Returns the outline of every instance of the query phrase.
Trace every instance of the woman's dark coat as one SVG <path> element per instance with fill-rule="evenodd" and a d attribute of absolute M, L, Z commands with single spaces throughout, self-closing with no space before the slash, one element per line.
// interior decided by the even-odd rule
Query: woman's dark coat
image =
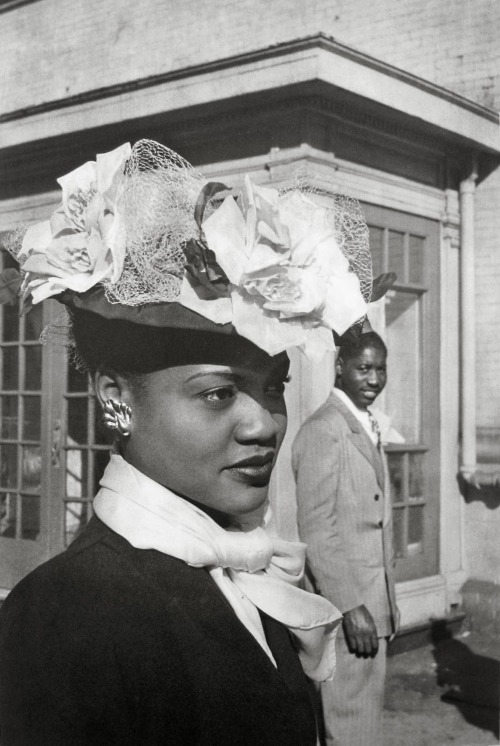
<path fill-rule="evenodd" d="M 238 618 L 205 569 L 191 568 L 181 561 L 152 550 L 137 550 L 94 517 L 85 531 L 67 551 L 35 570 L 12 591 L 0 611 L 0 725 L 2 746 L 128 746 L 194 746 L 198 744 L 218 746 L 315 746 L 315 728 L 309 689 L 287 630 L 269 617 L 262 618 L 267 639 L 278 664 L 278 671 Z"/>

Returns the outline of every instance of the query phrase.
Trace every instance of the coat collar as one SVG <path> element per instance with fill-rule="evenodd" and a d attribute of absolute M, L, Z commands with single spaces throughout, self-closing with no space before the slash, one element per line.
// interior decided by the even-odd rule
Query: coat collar
<path fill-rule="evenodd" d="M 385 480 L 383 460 L 380 453 L 369 437 L 360 421 L 354 415 L 337 394 L 334 389 L 330 395 L 330 400 L 334 406 L 344 418 L 350 430 L 349 436 L 352 442 L 372 465 L 375 471 L 378 483 L 383 491 L 385 487 Z"/>
<path fill-rule="evenodd" d="M 183 561 L 155 550 L 135 549 L 130 543 L 107 526 L 95 514 L 80 535 L 66 551 L 72 553 L 84 551 L 95 543 L 103 543 L 111 552 L 123 556 L 129 565 L 130 575 L 150 589 L 151 597 L 175 613 L 181 626 L 190 631 L 185 636 L 191 647 L 210 638 L 217 644 L 223 643 L 241 654 L 243 660 L 259 660 L 266 673 L 266 680 L 294 690 L 302 686 L 303 673 L 297 658 L 297 671 L 292 677 L 289 670 L 290 662 L 286 661 L 285 670 L 277 669 L 259 644 L 237 617 L 229 602 L 217 587 L 206 568 L 190 567 Z M 284 654 L 278 650 L 280 662 L 283 655 L 295 657 L 289 647 L 289 632 L 273 620 L 267 620 L 265 628 L 270 624 L 279 627 L 278 636 L 285 637 L 288 642 L 280 641 L 286 647 Z"/>

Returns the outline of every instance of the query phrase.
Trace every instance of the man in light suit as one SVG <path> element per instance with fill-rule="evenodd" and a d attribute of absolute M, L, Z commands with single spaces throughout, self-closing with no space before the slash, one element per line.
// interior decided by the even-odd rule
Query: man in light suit
<path fill-rule="evenodd" d="M 334 681 L 323 685 L 321 691 L 327 746 L 380 746 L 381 728 L 384 691 L 387 641 L 396 631 L 398 613 L 394 595 L 392 533 L 388 475 L 377 424 L 369 408 L 385 386 L 387 349 L 382 339 L 374 332 L 368 332 L 340 348 L 337 359 L 335 388 L 327 400 L 302 426 L 293 445 L 293 465 L 297 486 L 298 520 L 300 539 L 307 543 L 308 566 L 315 590 L 333 602 L 343 613 L 343 634 L 339 633 L 337 644 L 337 670 Z"/>

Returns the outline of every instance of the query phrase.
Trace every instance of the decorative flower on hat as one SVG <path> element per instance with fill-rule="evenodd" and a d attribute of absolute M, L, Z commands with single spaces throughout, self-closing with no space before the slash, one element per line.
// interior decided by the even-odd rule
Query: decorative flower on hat
<path fill-rule="evenodd" d="M 366 314 L 367 305 L 362 295 L 358 278 L 350 269 L 348 260 L 339 248 L 327 209 L 317 205 L 306 195 L 297 191 L 281 194 L 277 190 L 255 186 L 246 176 L 241 208 L 231 196 L 203 222 L 205 241 L 228 279 L 227 296 L 213 298 L 189 277 L 185 277 L 180 302 L 217 323 L 232 323 L 238 332 L 273 355 L 293 346 L 301 346 L 310 357 L 317 357 L 327 349 L 333 349 L 332 328 L 340 334 Z"/>
<path fill-rule="evenodd" d="M 24 275 L 22 289 L 25 297 L 31 296 L 32 303 L 36 303 L 69 289 L 81 293 L 106 279 L 113 281 L 120 276 L 123 266 L 125 247 L 125 237 L 120 216 L 116 206 L 124 179 L 124 167 L 131 150 L 130 145 L 126 144 L 109 153 L 98 155 L 95 162 L 89 162 L 57 180 L 62 188 L 62 204 L 53 214 L 50 220 L 42 222 L 28 228 L 23 239 L 21 250 L 17 257 Z"/>
<path fill-rule="evenodd" d="M 197 313 L 217 325 L 232 325 L 238 333 L 272 355 L 299 345 L 311 359 L 320 357 L 327 349 L 334 349 L 332 330 L 340 335 L 365 316 L 372 278 L 367 240 L 367 227 L 354 200 L 344 204 L 329 197 L 324 205 L 298 188 L 283 192 L 255 185 L 246 176 L 244 192 L 237 201 L 230 195 L 219 206 L 213 198 L 228 187 L 214 182 L 208 183 L 178 154 L 153 141 L 141 140 L 131 148 L 128 143 L 87 163 L 58 180 L 62 190 L 62 203 L 49 220 L 28 228 L 21 243 L 17 237 L 10 248 L 20 264 L 24 305 L 53 296 L 72 308 L 88 308 L 106 317 L 136 319 L 140 323 L 163 326 L 165 309 L 172 301 Z M 0 274 L 0 303 L 14 299 L 19 281 L 12 269 Z"/>

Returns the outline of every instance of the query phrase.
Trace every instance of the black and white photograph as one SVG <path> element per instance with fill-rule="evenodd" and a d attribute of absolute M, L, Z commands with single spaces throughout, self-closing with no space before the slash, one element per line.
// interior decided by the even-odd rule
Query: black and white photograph
<path fill-rule="evenodd" d="M 116 0 L 0 0 L 0 746 L 495 746 L 500 737 L 500 0 Z"/>

